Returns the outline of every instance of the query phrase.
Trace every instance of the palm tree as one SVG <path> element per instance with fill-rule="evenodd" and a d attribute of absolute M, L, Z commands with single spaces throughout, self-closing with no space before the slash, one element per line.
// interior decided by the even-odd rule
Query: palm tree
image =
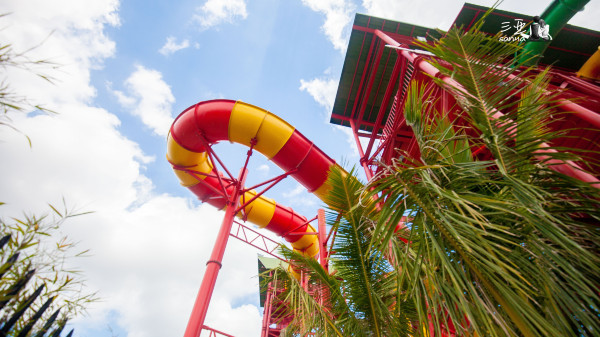
<path fill-rule="evenodd" d="M 395 272 L 386 255 L 378 249 L 368 249 L 373 239 L 371 230 L 375 227 L 378 213 L 374 202 L 361 202 L 360 192 L 364 185 L 354 177 L 353 171 L 349 174 L 337 168 L 329 175 L 333 188 L 328 197 L 328 204 L 332 210 L 327 215 L 327 221 L 336 233 L 330 257 L 331 270 L 336 270 L 330 274 L 314 259 L 285 248 L 281 252 L 294 263 L 297 269 L 302 271 L 303 277 L 309 283 L 307 287 L 291 273 L 284 269 L 276 270 L 274 275 L 269 281 L 283 283 L 284 292 L 279 297 L 286 304 L 289 310 L 282 312 L 281 318 L 292 316 L 293 320 L 285 331 L 284 335 L 306 334 L 315 331 L 324 336 L 407 336 L 411 329 L 411 321 L 416 319 L 411 303 L 400 302 L 401 294 L 398 290 L 400 274 Z"/>
<path fill-rule="evenodd" d="M 451 69 L 433 61 L 441 73 L 454 79 L 455 83 L 437 82 L 456 97 L 463 115 L 455 119 L 438 111 L 426 91 L 416 83 L 405 107 L 406 120 L 413 129 L 421 151 L 421 157 L 412 162 L 394 162 L 370 186 L 374 188 L 367 196 L 379 197 L 384 212 L 375 231 L 389 232 L 389 223 L 396 223 L 405 211 L 413 218 L 405 245 L 403 241 L 389 240 L 394 246 L 396 270 L 412 271 L 403 273 L 415 287 L 407 290 L 406 300 L 415 300 L 426 305 L 417 306 L 419 321 L 433 320 L 436 328 L 449 325 L 447 317 L 458 331 L 474 331 L 483 336 L 576 336 L 597 334 L 600 328 L 598 313 L 600 302 L 597 289 L 599 279 L 598 228 L 589 221 L 598 223 L 600 189 L 562 174 L 553 169 L 555 163 L 579 159 L 573 153 L 554 151 L 550 143 L 561 134 L 549 127 L 556 97 L 546 94 L 547 72 L 536 74 L 532 69 L 522 70 L 512 61 L 506 62 L 517 48 L 477 32 L 463 33 L 454 28 L 434 46 L 422 46 L 451 64 Z M 483 147 L 489 151 L 490 160 L 474 160 L 470 148 Z M 459 128 L 454 121 L 462 117 L 471 129 Z"/>
<path fill-rule="evenodd" d="M 288 289 L 283 295 L 294 318 L 288 329 L 296 333 L 315 331 L 320 335 L 366 336 L 394 336 L 409 333 L 413 336 L 437 336 L 452 332 L 460 336 L 592 336 L 600 332 L 600 297 L 598 293 L 600 278 L 600 232 L 597 225 L 600 220 L 600 188 L 558 172 L 554 165 L 579 161 L 582 153 L 575 150 L 553 147 L 552 141 L 562 134 L 551 129 L 550 121 L 556 118 L 556 97 L 545 90 L 549 81 L 547 71 L 539 72 L 532 68 L 522 69 L 513 57 L 520 47 L 478 32 L 482 22 L 469 32 L 453 28 L 434 45 L 420 45 L 438 57 L 429 61 L 449 80 L 432 79 L 456 98 L 456 109 L 441 111 L 428 85 L 412 82 L 404 108 L 405 120 L 413 130 L 420 149 L 420 156 L 415 158 L 403 152 L 364 188 L 353 177 L 334 173 L 329 181 L 333 186 L 329 224 L 339 231 L 330 260 L 337 273 L 329 276 L 315 261 L 287 252 L 315 285 L 326 288 L 330 295 L 329 305 L 322 306 L 292 278 L 281 270 L 275 276 L 288 282 Z M 398 231 L 397 225 L 405 216 L 410 219 L 406 229 Z M 472 148 L 484 149 L 485 157 L 474 156 Z"/>

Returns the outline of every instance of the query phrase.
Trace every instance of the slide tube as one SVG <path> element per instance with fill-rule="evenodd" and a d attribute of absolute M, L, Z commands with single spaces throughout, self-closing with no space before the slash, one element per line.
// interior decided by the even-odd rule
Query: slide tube
<path fill-rule="evenodd" d="M 337 164 L 296 129 L 279 117 L 261 108 L 239 101 L 221 99 L 201 102 L 188 108 L 178 116 L 171 127 L 167 141 L 167 159 L 172 164 L 181 184 L 191 190 L 200 200 L 220 209 L 226 207 L 226 201 L 218 191 L 222 189 L 220 181 L 224 179 L 220 172 L 218 177 L 210 161 L 207 147 L 222 141 L 234 142 L 250 147 L 254 141 L 253 149 L 261 153 L 322 200 L 330 189 L 327 180 L 329 172 Z M 313 234 L 298 235 L 298 233 L 313 233 L 317 231 L 307 222 L 305 217 L 265 196 L 261 195 L 244 207 L 247 219 L 259 227 L 268 229 L 290 242 L 294 250 L 306 256 L 317 257 L 319 252 L 318 236 Z M 257 193 L 253 190 L 245 192 L 240 198 L 240 205 L 255 197 Z M 189 171 L 200 172 L 193 175 Z"/>

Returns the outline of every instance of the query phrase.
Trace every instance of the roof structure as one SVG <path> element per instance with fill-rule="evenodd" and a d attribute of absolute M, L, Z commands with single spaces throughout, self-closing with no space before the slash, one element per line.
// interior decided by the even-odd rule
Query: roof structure
<path fill-rule="evenodd" d="M 356 14 L 344 63 L 330 122 L 344 126 L 351 126 L 351 121 L 355 123 L 360 136 L 372 136 L 361 132 L 373 133 L 376 124 L 378 129 L 374 134 L 381 134 L 388 118 L 393 100 L 384 101 L 386 90 L 396 63 L 397 53 L 376 38 L 375 30 L 380 30 L 398 42 L 406 45 L 411 49 L 416 49 L 414 43 L 417 38 L 430 40 L 441 37 L 441 32 L 429 28 L 360 14 Z M 600 32 L 570 25 L 566 25 L 560 33 L 556 36 L 544 54 L 540 64 L 571 72 L 578 70 L 600 45 Z M 532 21 L 532 16 L 495 9 L 486 19 L 481 31 L 491 34 L 498 34 L 504 22 L 517 19 L 527 22 Z M 453 23 L 468 30 L 482 17 L 489 8 L 472 4 L 466 2 Z M 399 83 L 396 83 L 392 91 L 396 91 Z"/>
<path fill-rule="evenodd" d="M 413 158 L 419 158 L 419 150 L 411 127 L 406 124 L 403 113 L 404 101 L 411 81 L 433 84 L 430 78 L 441 74 L 427 61 L 432 55 L 418 50 L 417 40 L 431 43 L 442 36 L 443 32 L 395 21 L 357 14 L 355 19 L 330 121 L 334 124 L 352 127 L 362 166 L 369 180 L 382 169 L 381 163 L 388 164 L 402 152 Z M 583 149 L 591 153 L 600 153 L 600 113 L 600 88 L 594 82 L 579 78 L 574 74 L 596 50 L 600 42 L 600 32 L 568 25 L 555 36 L 545 52 L 540 65 L 551 65 L 549 91 L 560 91 L 561 103 L 556 106 L 559 111 L 577 112 L 554 122 L 552 127 L 566 132 L 565 136 L 554 140 L 552 145 Z M 496 10 L 491 12 L 480 29 L 486 33 L 501 36 L 515 36 L 516 33 L 507 30 L 516 26 L 525 32 L 532 16 Z M 469 29 L 487 12 L 489 8 L 466 3 L 455 20 L 456 25 Z M 445 111 L 457 109 L 455 98 L 436 84 L 431 89 L 438 100 L 439 109 Z M 600 177 L 600 156 L 591 156 L 595 159 L 575 164 L 589 168 L 595 176 Z M 573 170 L 568 174 L 585 181 L 598 179 Z M 481 157 L 486 152 L 474 151 Z M 516 24 L 520 20 L 524 25 Z"/>
<path fill-rule="evenodd" d="M 391 102 L 381 109 L 386 84 L 390 81 L 391 75 L 398 55 L 392 48 L 385 48 L 385 44 L 375 37 L 375 30 L 381 30 L 397 41 L 415 48 L 414 41 L 418 39 L 426 39 L 431 42 L 433 37 L 437 38 L 442 36 L 437 30 L 391 20 L 383 19 L 360 14 L 356 14 L 344 63 L 330 122 L 345 126 L 350 126 L 350 120 L 357 117 L 356 111 L 364 111 L 360 123 L 360 130 L 371 132 L 380 112 L 385 113 L 385 117 L 379 121 L 380 127 L 384 125 L 391 106 Z M 355 99 L 363 95 L 366 90 L 372 93 L 366 103 Z M 371 80 L 371 86 L 365 84 L 368 76 Z M 378 60 L 382 60 L 383 64 L 378 67 Z"/>
<path fill-rule="evenodd" d="M 267 291 L 263 285 L 266 284 L 265 277 L 265 273 L 280 266 L 287 269 L 287 263 L 275 258 L 268 257 L 258 254 L 258 271 L 259 279 L 260 299 L 260 303 L 262 307 L 265 303 Z"/>

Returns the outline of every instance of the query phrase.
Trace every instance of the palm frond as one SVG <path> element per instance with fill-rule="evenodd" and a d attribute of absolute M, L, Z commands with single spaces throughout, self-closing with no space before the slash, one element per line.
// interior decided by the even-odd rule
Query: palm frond
<path fill-rule="evenodd" d="M 552 170 L 551 161 L 577 156 L 548 150 L 550 142 L 559 135 L 548 127 L 555 100 L 545 91 L 548 81 L 545 71 L 531 77 L 531 69 L 520 70 L 507 58 L 514 54 L 516 47 L 475 31 L 465 33 L 452 28 L 435 46 L 422 46 L 451 65 L 433 60 L 433 64 L 452 81 L 437 80 L 439 84 L 454 95 L 474 133 L 467 133 L 428 103 L 427 93 L 416 83 L 410 89 L 405 109 L 405 116 L 419 143 L 422 155 L 418 164 L 397 161 L 385 169 L 381 176 L 365 188 L 368 198 L 377 198 L 382 208 L 375 231 L 387 232 L 386 241 L 372 243 L 379 248 L 391 244 L 394 248 L 394 269 L 402 272 L 408 286 L 404 299 L 414 302 L 420 322 L 433 321 L 437 333 L 451 324 L 460 331 L 474 331 L 483 336 L 572 336 L 591 335 L 600 328 L 598 309 L 600 301 L 595 285 L 599 280 L 598 230 L 582 218 L 598 219 L 600 194 L 596 188 Z M 406 213 L 413 217 L 407 244 L 389 234 Z M 491 153 L 493 161 L 474 161 L 467 147 L 483 144 Z"/>
<path fill-rule="evenodd" d="M 313 287 L 327 289 L 329 306 L 324 306 L 287 274 L 289 285 L 286 302 L 297 319 L 290 324 L 290 330 L 299 333 L 317 332 L 322 335 L 367 336 L 426 336 L 454 331 L 456 335 L 505 336 L 593 336 L 600 330 L 600 298 L 597 289 L 600 279 L 600 232 L 595 224 L 600 223 L 600 189 L 558 172 L 553 164 L 579 160 L 585 152 L 555 147 L 552 142 L 563 133 L 551 130 L 551 120 L 556 117 L 556 95 L 548 92 L 548 72 L 520 67 L 512 57 L 519 47 L 479 32 L 480 22 L 470 33 L 452 29 L 433 45 L 420 45 L 437 57 L 429 60 L 443 75 L 432 79 L 456 99 L 457 106 L 448 111 L 439 111 L 431 88 L 417 82 L 410 84 L 404 108 L 406 122 L 412 128 L 420 150 L 420 158 L 404 157 L 382 167 L 382 172 L 365 187 L 352 175 L 334 169 L 328 182 L 333 188 L 327 202 L 331 207 L 327 221 L 336 233 L 330 263 L 337 273 L 331 275 L 315 261 L 291 252 L 286 253 L 310 280 Z M 485 161 L 475 157 L 472 148 L 484 149 L 490 153 Z M 396 226 L 408 217 L 405 229 Z"/>
<path fill-rule="evenodd" d="M 303 277 L 308 277 L 310 286 L 306 289 L 287 272 L 280 269 L 279 273 L 287 279 L 285 295 L 281 296 L 289 309 L 285 314 L 298 318 L 290 322 L 286 331 L 300 334 L 318 330 L 319 335 L 340 334 L 344 336 L 407 336 L 412 330 L 410 317 L 414 316 L 411 310 L 411 303 L 399 302 L 399 275 L 392 269 L 385 252 L 370 249 L 371 234 L 376 224 L 372 219 L 376 218 L 375 205 L 373 201 L 361 200 L 362 183 L 355 178 L 353 170 L 348 174 L 340 169 L 334 169 L 329 176 L 329 183 L 333 188 L 328 197 L 327 203 L 332 207 L 327 216 L 329 224 L 337 231 L 329 262 L 335 273 L 331 275 L 315 260 L 282 247 L 282 252 L 286 258 L 293 262 L 297 269 L 302 271 Z M 326 306 L 314 298 L 326 294 Z M 307 289 L 325 289 L 319 296 Z"/>

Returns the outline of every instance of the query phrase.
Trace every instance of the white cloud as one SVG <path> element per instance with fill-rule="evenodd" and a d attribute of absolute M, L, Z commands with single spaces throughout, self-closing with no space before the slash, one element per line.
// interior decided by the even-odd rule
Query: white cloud
<path fill-rule="evenodd" d="M 78 263 L 89 280 L 90 288 L 99 290 L 103 301 L 92 307 L 89 317 L 78 318 L 74 323 L 77 331 L 84 332 L 89 328 L 106 326 L 109 313 L 115 312 L 119 323 L 131 337 L 140 336 L 158 337 L 183 334 L 204 270 L 204 263 L 209 255 L 223 214 L 208 205 L 194 206 L 187 199 L 164 195 L 153 195 L 151 182 L 143 173 L 143 167 L 153 160 L 144 154 L 139 146 L 118 132 L 119 120 L 106 110 L 79 105 L 60 105 L 60 114 L 55 116 L 39 115 L 34 117 L 16 116 L 15 125 L 32 138 L 33 148 L 29 148 L 24 138 L 15 133 L 8 133 L 0 147 L 4 164 L 0 166 L 0 200 L 9 204 L 2 207 L 2 216 L 19 216 L 21 210 L 38 213 L 47 209 L 46 203 L 59 204 L 63 196 L 68 204 L 95 213 L 69 220 L 63 230 L 83 248 L 90 248 L 93 256 Z M 260 327 L 259 309 L 251 305 L 231 305 L 252 294 L 257 294 L 258 286 L 251 277 L 257 274 L 256 257 L 251 247 L 231 239 L 214 297 L 216 303 L 223 302 L 224 313 L 214 314 L 220 307 L 212 304 L 206 323 L 210 326 L 241 336 L 256 336 Z M 220 315 L 229 314 L 228 320 Z"/>
<path fill-rule="evenodd" d="M 204 272 L 204 264 L 209 254 L 223 214 L 206 205 L 195 206 L 189 199 L 154 193 L 152 182 L 143 169 L 155 160 L 142 152 L 139 145 L 119 132 L 119 117 L 93 103 L 96 90 L 90 83 L 91 70 L 102 66 L 104 60 L 114 55 L 116 44 L 103 34 L 107 25 L 118 25 L 118 0 L 70 1 L 19 0 L 0 3 L 0 12 L 12 14 L 1 19 L 0 39 L 5 43 L 11 43 L 16 51 L 23 51 L 45 40 L 43 44 L 28 55 L 32 58 L 50 58 L 63 66 L 57 71 L 47 70 L 57 80 L 54 86 L 27 71 L 7 71 L 7 80 L 16 91 L 59 112 L 55 115 L 13 114 L 13 124 L 32 139 L 33 147 L 29 147 L 23 135 L 1 129 L 0 201 L 5 202 L 0 213 L 5 219 L 22 216 L 22 212 L 39 214 L 48 211 L 47 203 L 61 204 L 63 196 L 69 206 L 95 213 L 68 220 L 62 230 L 84 249 L 91 248 L 91 258 L 77 261 L 92 290 L 99 290 L 103 301 L 93 306 L 88 317 L 80 317 L 73 321 L 76 332 L 83 336 L 90 329 L 115 325 L 115 318 L 129 337 L 157 337 L 182 335 Z M 209 326 L 241 336 L 255 336 L 259 334 L 261 321 L 258 307 L 241 301 L 258 293 L 255 252 L 245 244 L 231 240 L 225 258 L 207 321 Z M 124 105 L 139 104 L 139 117 L 159 134 L 170 125 L 170 108 L 173 99 L 169 89 L 158 72 L 139 66 L 125 84 L 127 91 L 117 96 Z"/>
<path fill-rule="evenodd" d="M 597 13 L 600 13 L 600 2 L 596 1 L 590 1 L 585 5 L 584 9 L 576 14 L 568 23 L 577 26 L 583 27 L 594 30 L 600 30 L 600 20 L 597 19 Z"/>
<path fill-rule="evenodd" d="M 337 91 L 337 82 L 333 79 L 315 78 L 307 81 L 303 79 L 300 80 L 300 90 L 308 92 L 315 100 L 318 104 L 324 107 L 327 111 L 331 111 L 333 107 L 334 102 Z"/>
<path fill-rule="evenodd" d="M 332 43 L 335 49 L 345 52 L 347 45 L 347 41 L 349 37 L 349 32 L 345 29 L 351 22 L 353 18 L 353 14 L 355 7 L 350 1 L 342 0 L 302 0 L 302 3 L 314 11 L 319 12 L 325 15 L 325 21 L 322 27 L 323 32 Z"/>
<path fill-rule="evenodd" d="M 210 303 L 213 309 L 211 310 L 207 317 L 207 325 L 213 328 L 235 336 L 260 336 L 261 330 L 261 326 L 256 324 L 256 321 L 262 321 L 262 311 L 259 313 L 258 307 L 251 305 L 243 305 L 233 308 L 231 307 L 231 303 L 222 299 L 218 299 Z M 203 331 L 200 337 L 210 337 L 216 335 L 210 335 L 207 331 Z M 235 321 L 234 325 L 231 321 Z"/>
<path fill-rule="evenodd" d="M 90 262 L 94 267 L 90 276 L 100 288 L 105 301 L 96 306 L 90 316 L 97 319 L 81 322 L 85 329 L 106 323 L 105 314 L 111 310 L 118 310 L 118 324 L 127 330 L 130 337 L 183 335 L 205 268 L 205 263 L 211 251 L 223 214 L 207 204 L 197 207 L 189 205 L 187 200 L 166 195 L 159 195 L 131 212 L 120 212 L 110 215 L 104 214 L 106 224 L 100 234 L 98 229 L 88 235 L 101 236 L 97 246 L 93 249 L 95 253 Z M 260 328 L 260 316 L 258 307 L 250 304 L 231 305 L 250 295 L 258 296 L 258 281 L 250 277 L 257 274 L 256 257 L 251 248 L 234 239 L 230 240 L 205 324 L 219 330 L 241 336 L 256 336 Z"/>
<path fill-rule="evenodd" d="M 329 123 L 330 116 L 334 103 L 337 91 L 338 82 L 331 78 L 315 78 L 308 81 L 301 79 L 300 90 L 308 92 L 318 104 L 325 108 L 323 117 L 326 124 L 333 128 L 334 132 L 340 132 L 344 134 L 349 150 L 346 155 L 350 158 L 358 158 L 358 149 L 354 139 L 353 133 L 350 128 L 337 125 L 333 125 Z M 328 70 L 324 73 L 328 76 Z"/>
<path fill-rule="evenodd" d="M 404 0 L 363 0 L 363 5 L 367 12 L 366 14 L 370 15 L 402 22 L 424 26 L 430 28 L 448 29 L 464 3 L 464 1 L 453 0 L 444 2 L 434 6 L 429 2 L 420 2 Z"/>
<path fill-rule="evenodd" d="M 355 140 L 353 132 L 351 128 L 344 126 L 336 125 L 332 125 L 333 129 L 337 132 L 340 132 L 345 136 L 345 140 L 348 145 L 349 149 L 346 154 L 349 158 L 358 158 L 358 148 L 356 143 Z"/>
<path fill-rule="evenodd" d="M 146 68 L 140 65 L 136 65 L 136 70 L 129 76 L 125 82 L 125 86 L 127 90 L 127 94 L 120 91 L 113 91 L 117 98 L 120 104 L 131 111 L 131 113 L 141 118 L 142 122 L 153 130 L 155 134 L 162 136 L 166 136 L 173 120 L 171 106 L 175 100 L 168 84 L 162 79 L 162 75 L 159 71 Z"/>
<path fill-rule="evenodd" d="M 232 23 L 236 20 L 240 19 L 244 19 L 247 17 L 246 4 L 244 0 L 207 0 L 201 7 L 197 8 L 197 12 L 192 19 L 200 23 L 201 28 L 206 29 L 217 26 L 224 23 Z"/>
<path fill-rule="evenodd" d="M 79 1 L 59 0 L 50 2 L 41 0 L 25 0 L 21 1 L 4 1 L 0 3 L 0 13 L 11 13 L 0 19 L 1 26 L 0 37 L 4 43 L 10 42 L 16 53 L 31 49 L 27 55 L 31 60 L 45 60 L 55 63 L 59 69 L 44 68 L 43 73 L 51 78 L 60 79 L 60 85 L 49 86 L 43 81 L 31 80 L 35 77 L 30 72 L 7 69 L 7 75 L 11 78 L 10 86 L 17 92 L 29 95 L 34 103 L 42 103 L 47 107 L 52 109 L 58 105 L 84 101 L 88 102 L 95 96 L 95 89 L 89 84 L 90 70 L 102 67 L 103 60 L 115 54 L 115 43 L 105 35 L 103 30 L 106 25 L 116 26 L 120 23 L 117 13 L 119 4 L 118 0 Z"/>
<path fill-rule="evenodd" d="M 186 39 L 178 43 L 176 38 L 172 36 L 168 36 L 167 39 L 166 43 L 163 45 L 159 51 L 162 55 L 167 56 L 172 54 L 178 51 L 189 47 L 190 45 L 189 40 Z"/>
<path fill-rule="evenodd" d="M 202 90 L 202 92 L 200 95 L 200 100 L 206 100 L 221 99 L 225 98 L 225 95 L 219 92 L 217 92 L 207 89 L 209 90 Z"/>

